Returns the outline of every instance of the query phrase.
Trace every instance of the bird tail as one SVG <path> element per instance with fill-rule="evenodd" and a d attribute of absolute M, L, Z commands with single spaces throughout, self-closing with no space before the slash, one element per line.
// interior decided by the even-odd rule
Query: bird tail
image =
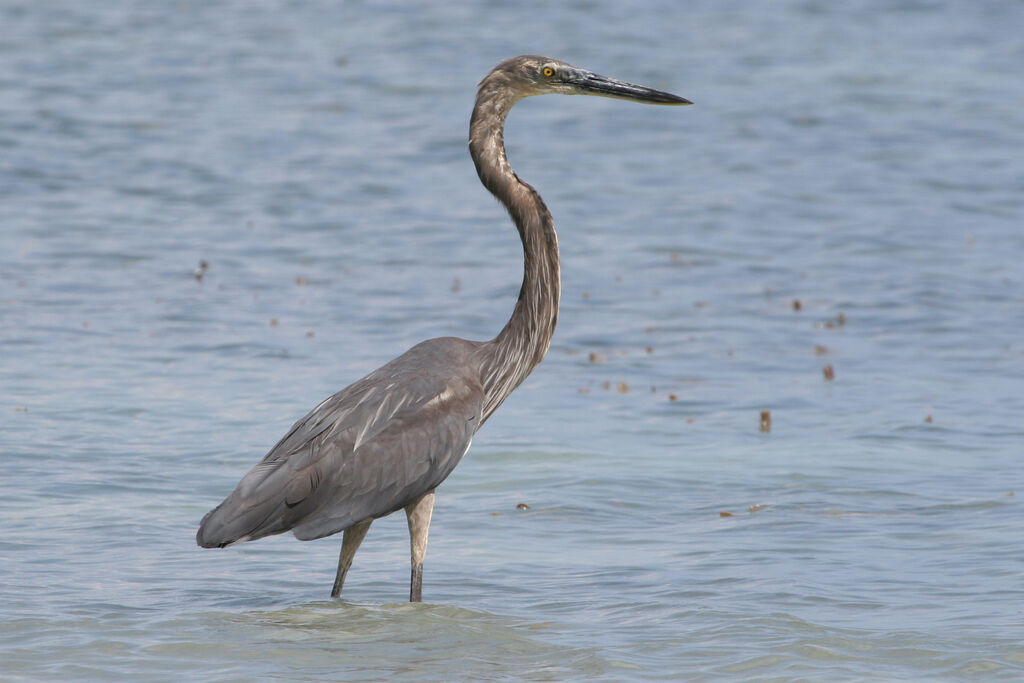
<path fill-rule="evenodd" d="M 275 524 L 272 520 L 275 511 L 262 509 L 258 507 L 243 510 L 231 496 L 220 505 L 206 514 L 201 521 L 196 537 L 197 545 L 206 548 L 224 547 L 287 531 L 286 526 Z"/>
<path fill-rule="evenodd" d="M 204 516 L 200 524 L 196 537 L 197 545 L 206 548 L 223 547 L 289 531 L 290 525 L 285 521 L 286 505 L 276 496 L 258 495 L 254 485 L 265 480 L 267 467 L 260 464 L 252 470 L 223 502 Z"/>

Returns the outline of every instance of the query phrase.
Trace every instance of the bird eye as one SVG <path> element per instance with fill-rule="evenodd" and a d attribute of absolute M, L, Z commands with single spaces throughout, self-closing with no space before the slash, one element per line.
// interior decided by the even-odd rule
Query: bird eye
<path fill-rule="evenodd" d="M 545 66 L 542 70 L 542 75 L 549 78 L 554 75 L 555 71 L 551 66 Z"/>

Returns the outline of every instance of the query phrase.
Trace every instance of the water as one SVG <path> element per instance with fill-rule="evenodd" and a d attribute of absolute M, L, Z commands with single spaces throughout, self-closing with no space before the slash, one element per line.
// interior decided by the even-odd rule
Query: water
<path fill-rule="evenodd" d="M 248 680 L 257 679 L 1018 679 L 1024 675 L 1024 426 L 1024 234 L 1023 4 L 955 2 L 617 3 L 341 3 L 281 1 L 259 3 L 5 2 L 0 11 L 0 656 L 4 679 Z M 489 339 L 509 315 L 522 272 L 514 230 L 476 181 L 464 144 L 474 85 L 498 59 L 528 51 L 549 54 L 610 75 L 677 92 L 698 104 L 677 110 L 586 98 L 537 98 L 518 105 L 506 134 L 513 165 L 542 192 L 557 220 L 565 262 L 563 315 L 548 359 L 477 436 L 472 452 L 439 491 L 426 568 L 425 605 L 409 605 L 406 523 L 398 516 L 375 523 L 339 602 L 328 600 L 339 538 L 304 544 L 283 536 L 219 552 L 194 546 L 196 523 L 297 418 L 327 395 L 424 338 L 446 334 Z M 759 411 L 771 410 L 771 433 L 759 432 Z"/>

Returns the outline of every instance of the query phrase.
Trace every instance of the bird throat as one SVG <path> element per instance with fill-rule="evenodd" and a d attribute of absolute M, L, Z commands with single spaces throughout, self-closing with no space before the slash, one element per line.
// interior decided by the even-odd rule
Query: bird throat
<path fill-rule="evenodd" d="M 486 395 L 483 419 L 487 418 L 542 360 L 548 349 L 557 321 L 560 290 L 559 249 L 551 215 L 535 188 L 520 180 L 508 163 L 503 142 L 503 132 L 506 115 L 516 99 L 500 96 L 484 82 L 480 90 L 470 126 L 470 152 L 482 183 L 506 208 L 520 235 L 524 252 L 524 275 L 519 297 L 511 318 L 496 338 L 484 345 L 485 353 L 482 363 L 482 383 Z"/>

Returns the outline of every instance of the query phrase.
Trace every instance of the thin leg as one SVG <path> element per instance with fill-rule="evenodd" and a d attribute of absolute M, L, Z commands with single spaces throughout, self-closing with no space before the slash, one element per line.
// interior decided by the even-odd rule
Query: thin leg
<path fill-rule="evenodd" d="M 366 520 L 350 527 L 344 531 L 337 572 L 332 590 L 331 597 L 335 598 L 339 596 L 348 571 L 352 564 L 355 553 L 363 540 L 373 520 Z"/>
<path fill-rule="evenodd" d="M 410 535 L 412 573 L 411 571 L 410 602 L 422 602 L 422 583 L 423 563 L 427 549 L 428 535 L 434 501 L 434 492 L 430 491 L 405 508 Z"/>

